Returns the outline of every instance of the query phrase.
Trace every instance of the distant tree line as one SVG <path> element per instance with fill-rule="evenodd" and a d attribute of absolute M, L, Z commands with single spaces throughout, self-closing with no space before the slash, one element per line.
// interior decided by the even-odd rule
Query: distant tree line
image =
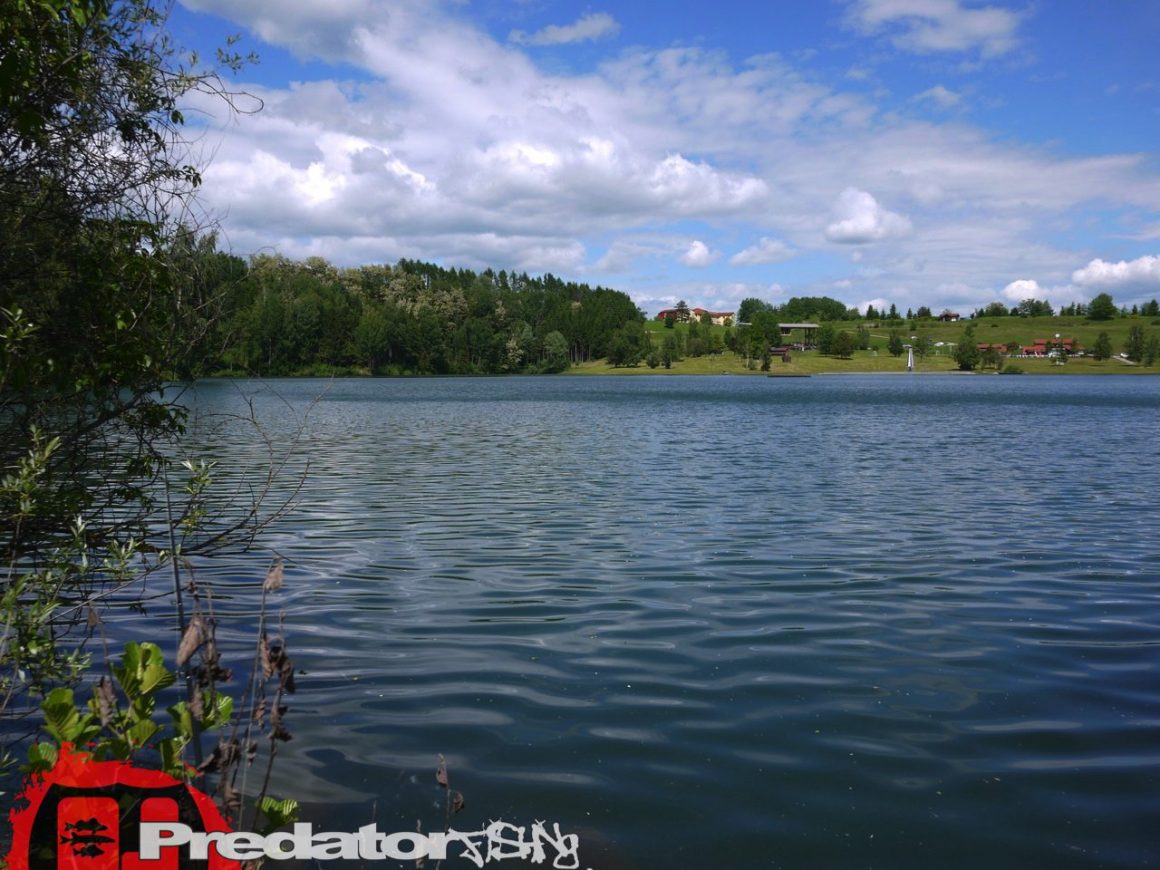
<path fill-rule="evenodd" d="M 1062 306 L 1056 311 L 1047 300 L 1026 299 L 1009 307 L 1001 302 L 992 302 L 987 306 L 977 309 L 972 315 L 974 319 L 1011 316 L 1030 317 L 1058 316 L 1071 317 L 1083 317 L 1091 321 L 1104 321 L 1113 319 L 1118 316 L 1133 316 L 1160 317 L 1160 301 L 1153 299 L 1141 305 L 1117 307 L 1112 296 L 1105 292 L 1097 295 L 1088 303 L 1077 302 Z"/>
<path fill-rule="evenodd" d="M 864 315 L 831 297 L 794 297 L 777 306 L 753 297 L 742 300 L 733 329 L 714 329 L 705 314 L 699 321 L 682 301 L 666 327 L 683 320 L 687 325 L 654 344 L 645 325 L 645 316 L 625 293 L 603 287 L 508 271 L 454 269 L 413 260 L 343 269 L 317 257 L 296 261 L 277 255 L 256 255 L 248 261 L 217 251 L 215 238 L 181 231 L 172 238 L 168 255 L 195 320 L 181 324 L 184 344 L 193 349 L 174 362 L 174 374 L 183 378 L 214 372 L 277 375 L 362 371 L 381 374 L 471 374 L 559 372 L 573 364 L 604 358 L 613 366 L 670 366 L 675 361 L 731 350 L 766 369 L 774 349 L 783 343 L 781 324 L 819 322 L 815 342 L 820 353 L 845 357 L 871 346 L 866 321 L 880 322 L 891 329 L 887 350 L 902 354 L 901 328 L 933 317 L 927 306 L 900 314 L 894 305 L 881 312 L 870 305 Z M 1059 313 L 1103 321 L 1123 314 L 1160 315 L 1156 300 L 1128 311 L 1118 308 L 1106 292 L 1086 304 L 1069 305 Z M 1016 315 L 1033 317 L 1055 314 L 1048 302 L 1029 299 L 1009 309 L 999 301 L 974 312 L 973 318 Z"/>
<path fill-rule="evenodd" d="M 880 322 L 918 321 L 936 318 L 929 306 L 923 306 L 901 313 L 893 303 L 887 309 L 868 304 L 864 314 L 836 299 L 824 297 L 793 297 L 783 304 L 775 305 L 757 298 L 745 298 L 740 305 L 736 319 L 742 324 L 753 323 L 763 312 L 782 322 L 833 322 L 862 320 Z M 1107 293 L 1100 293 L 1088 303 L 1072 303 L 1057 310 L 1060 316 L 1083 317 L 1093 321 L 1109 320 L 1119 316 L 1160 317 L 1160 301 L 1153 299 L 1142 305 L 1117 307 L 1111 295 Z M 976 309 L 971 315 L 973 319 L 1014 316 L 1027 317 L 1055 316 L 1057 312 L 1048 301 L 1029 298 L 1010 306 L 998 301 Z"/>
<path fill-rule="evenodd" d="M 621 353 L 630 357 L 642 343 L 644 315 L 625 293 L 563 280 L 549 274 L 537 277 L 488 269 L 480 273 L 402 259 L 397 264 L 339 268 L 318 257 L 299 262 L 275 255 L 257 255 L 249 261 L 215 251 L 212 238 L 190 241 L 187 281 L 215 303 L 213 326 L 202 343 L 198 372 L 182 371 L 182 376 L 216 371 L 268 375 L 358 370 L 389 374 L 557 373 L 571 364 Z"/>

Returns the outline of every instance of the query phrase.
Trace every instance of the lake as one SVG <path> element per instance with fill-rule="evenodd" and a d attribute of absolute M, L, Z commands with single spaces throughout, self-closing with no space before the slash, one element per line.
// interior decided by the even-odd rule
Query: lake
<path fill-rule="evenodd" d="M 271 549 L 287 558 L 287 586 L 278 599 L 300 678 L 287 723 L 296 734 L 276 766 L 275 791 L 298 798 L 317 829 L 352 830 L 373 820 L 382 831 L 443 829 L 435 769 L 441 752 L 467 805 L 453 827 L 473 831 L 493 820 L 554 822 L 579 836 L 581 868 L 1141 867 L 1160 859 L 1160 377 L 835 376 L 805 379 L 649 377 L 204 381 L 187 397 L 199 415 L 253 411 L 278 452 L 294 448 L 311 462 L 295 510 L 263 534 L 264 551 L 202 565 L 218 586 L 227 643 L 240 644 Z M 211 427 L 207 417 L 193 426 L 202 454 L 219 460 L 223 480 L 258 467 L 266 449 L 248 426 Z"/>

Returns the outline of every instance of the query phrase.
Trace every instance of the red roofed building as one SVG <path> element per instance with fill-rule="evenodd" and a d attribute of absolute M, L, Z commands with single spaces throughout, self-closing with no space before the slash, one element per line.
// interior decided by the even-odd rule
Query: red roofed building
<path fill-rule="evenodd" d="M 689 310 L 689 316 L 699 322 L 703 314 L 707 314 L 711 317 L 711 322 L 716 325 L 727 325 L 726 320 L 731 326 L 735 317 L 735 312 L 730 311 L 726 312 L 716 312 L 710 311 L 701 307 L 697 307 Z M 675 309 L 663 309 L 657 314 L 655 319 L 662 322 L 670 314 L 679 319 L 679 311 Z"/>

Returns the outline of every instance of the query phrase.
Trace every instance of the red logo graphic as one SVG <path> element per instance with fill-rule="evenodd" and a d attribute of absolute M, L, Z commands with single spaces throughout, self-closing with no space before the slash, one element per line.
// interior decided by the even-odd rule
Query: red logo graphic
<path fill-rule="evenodd" d="M 53 770 L 30 781 L 18 798 L 28 806 L 10 812 L 13 834 L 12 848 L 7 857 L 9 870 L 239 870 L 239 862 L 222 859 L 213 849 L 205 859 L 191 859 L 188 848 L 170 847 L 156 860 L 142 860 L 138 855 L 142 822 L 180 822 L 201 833 L 232 831 L 211 799 L 200 791 L 159 771 L 140 769 L 120 761 L 94 761 L 90 754 L 64 744 Z"/>

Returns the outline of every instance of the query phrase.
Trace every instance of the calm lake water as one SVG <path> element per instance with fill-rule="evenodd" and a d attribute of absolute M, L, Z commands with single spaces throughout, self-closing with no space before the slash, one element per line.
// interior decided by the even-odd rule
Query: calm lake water
<path fill-rule="evenodd" d="M 277 767 L 276 790 L 299 798 L 318 829 L 351 830 L 374 819 L 382 831 L 442 829 L 434 771 L 441 752 L 468 804 L 453 826 L 472 831 L 492 820 L 554 822 L 579 836 L 581 868 L 1140 867 L 1160 862 L 1160 378 L 854 376 L 803 379 L 638 377 L 202 382 L 189 397 L 199 414 L 253 410 L 279 451 L 300 427 L 299 452 L 311 462 L 297 509 L 261 540 L 289 560 L 283 606 L 291 652 L 303 671 L 288 721 L 296 736 Z M 226 621 L 245 624 L 267 556 L 259 553 L 211 564 Z M 258 465 L 265 447 L 241 425 L 212 432 L 207 419 L 196 427 L 205 454 L 220 460 L 223 478 Z"/>

